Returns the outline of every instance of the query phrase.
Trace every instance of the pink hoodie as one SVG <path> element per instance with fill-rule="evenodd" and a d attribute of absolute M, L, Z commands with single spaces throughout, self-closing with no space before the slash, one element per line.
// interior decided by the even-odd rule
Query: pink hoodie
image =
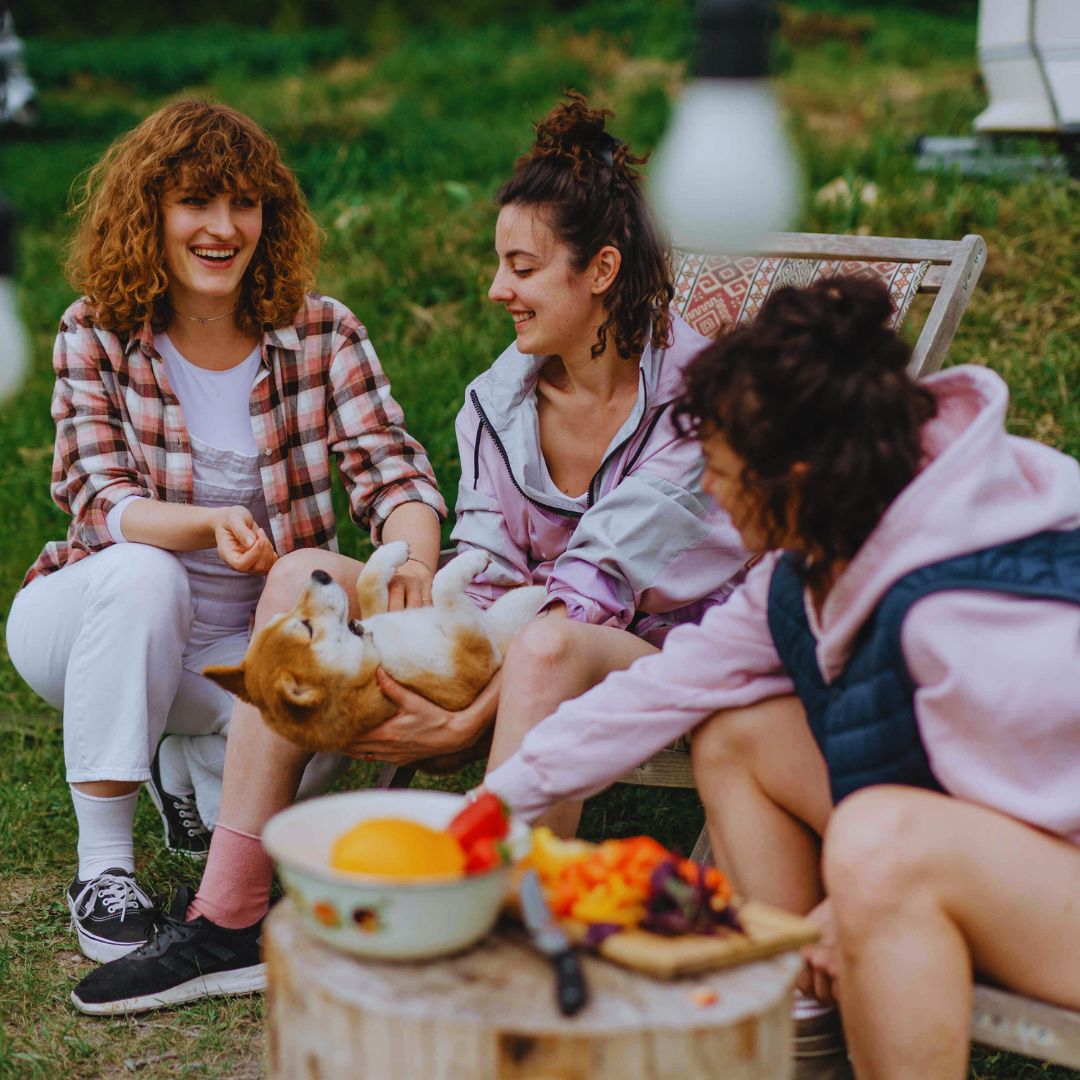
<path fill-rule="evenodd" d="M 950 591 L 927 596 L 910 611 L 902 630 L 902 648 L 916 686 L 915 711 L 933 771 L 950 794 L 992 807 L 1080 843 L 1080 604 L 1035 600 L 988 592 Z M 843 669 L 859 629 L 895 580 L 921 566 L 1046 530 L 1080 529 L 1080 468 L 1075 460 L 1040 444 L 1004 433 L 1007 386 L 989 369 L 960 366 L 924 380 L 937 396 L 940 412 L 923 430 L 928 463 L 893 503 L 827 597 L 819 618 L 807 604 L 821 670 L 828 681 Z M 649 656 L 577 699 L 566 703 L 529 734 L 519 752 L 487 777 L 486 785 L 527 818 L 562 798 L 593 795 L 715 712 L 794 691 L 773 646 L 765 615 L 775 553 L 758 564 L 727 603 L 708 612 L 701 624 L 672 630 L 661 653 Z"/>

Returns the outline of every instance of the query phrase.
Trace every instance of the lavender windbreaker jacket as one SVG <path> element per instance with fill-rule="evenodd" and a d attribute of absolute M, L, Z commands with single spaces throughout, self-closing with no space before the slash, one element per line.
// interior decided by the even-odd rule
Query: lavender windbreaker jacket
<path fill-rule="evenodd" d="M 971 589 L 933 593 L 913 606 L 902 627 L 901 646 L 915 687 L 916 720 L 935 774 L 949 794 L 993 808 L 1080 843 L 1080 605 Z M 862 627 L 892 583 L 918 567 L 1043 531 L 1080 529 L 1080 468 L 1074 459 L 1038 443 L 1006 434 L 1004 422 L 1009 392 L 1000 377 L 983 367 L 956 367 L 923 380 L 938 400 L 938 415 L 922 429 L 926 464 L 888 509 L 827 596 L 820 614 L 807 605 L 819 666 L 827 682 L 842 671 Z M 767 623 L 768 586 L 778 555 L 769 555 L 752 569 L 729 603 L 708 613 L 701 625 L 673 630 L 661 653 L 647 656 L 556 711 L 526 736 L 520 751 L 488 776 L 484 783 L 528 819 L 566 797 L 581 798 L 598 791 L 715 712 L 794 692 L 777 655 Z"/>
<path fill-rule="evenodd" d="M 707 609 L 725 600 L 741 577 L 747 555 L 731 522 L 701 490 L 702 457 L 697 442 L 679 439 L 671 423 L 671 405 L 682 389 L 682 374 L 689 360 L 710 342 L 676 317 L 669 348 L 646 347 L 639 361 L 640 378 L 637 404 L 612 441 L 591 484 L 584 508 L 545 482 L 535 396 L 537 376 L 547 357 L 521 354 L 513 344 L 468 387 L 456 426 L 462 469 L 453 535 L 459 549 L 478 548 L 491 553 L 491 564 L 468 591 L 484 607 L 508 589 L 524 584 L 546 584 L 550 601 L 564 601 L 571 619 L 628 629 L 658 645 L 673 624 L 699 621 Z"/>

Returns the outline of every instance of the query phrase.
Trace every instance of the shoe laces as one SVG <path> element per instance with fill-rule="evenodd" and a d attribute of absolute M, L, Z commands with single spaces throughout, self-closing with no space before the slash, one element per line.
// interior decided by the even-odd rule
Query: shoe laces
<path fill-rule="evenodd" d="M 160 911 L 156 914 L 154 927 L 146 942 L 140 946 L 132 955 L 147 956 L 159 955 L 168 950 L 171 945 L 175 942 L 183 941 L 191 935 L 193 928 L 191 924 Z"/>
<path fill-rule="evenodd" d="M 178 796 L 169 794 L 172 800 L 178 816 L 189 837 L 204 836 L 208 835 L 209 831 L 202 819 L 197 807 L 194 794 L 190 795 Z"/>
<path fill-rule="evenodd" d="M 150 898 L 138 885 L 132 877 L 105 873 L 87 882 L 80 891 L 74 901 L 75 912 L 80 916 L 84 916 L 93 910 L 99 900 L 109 915 L 119 915 L 122 922 L 129 911 L 153 910 L 154 905 Z"/>

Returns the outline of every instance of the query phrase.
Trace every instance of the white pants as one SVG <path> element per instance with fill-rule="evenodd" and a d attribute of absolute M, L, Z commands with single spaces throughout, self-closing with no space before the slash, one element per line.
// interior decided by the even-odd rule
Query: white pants
<path fill-rule="evenodd" d="M 14 667 L 35 692 L 63 713 L 66 776 L 69 783 L 103 780 L 146 781 L 152 756 L 164 733 L 181 734 L 201 816 L 210 828 L 217 822 L 227 733 L 234 697 L 200 674 L 205 665 L 239 662 L 248 647 L 248 626 L 219 626 L 199 618 L 199 604 L 191 598 L 187 571 L 172 553 L 149 545 L 127 543 L 114 545 L 34 581 L 15 596 L 7 621 L 7 646 Z M 301 784 L 300 797 L 324 791 L 349 764 L 342 754 L 319 754 L 309 764 Z"/>

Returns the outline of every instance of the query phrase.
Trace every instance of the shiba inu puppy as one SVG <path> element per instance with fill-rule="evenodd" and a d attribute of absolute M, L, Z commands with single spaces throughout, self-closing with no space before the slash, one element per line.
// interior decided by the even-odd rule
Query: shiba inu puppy
<path fill-rule="evenodd" d="M 524 587 L 508 592 L 483 611 L 464 592 L 465 586 L 488 565 L 487 553 L 472 550 L 454 558 L 434 576 L 431 607 L 387 612 L 388 583 L 408 556 L 408 544 L 398 540 L 381 546 L 366 564 L 355 585 L 362 619 L 349 621 L 347 593 L 325 571 L 315 570 L 291 611 L 278 615 L 254 636 L 241 665 L 207 667 L 203 674 L 261 710 L 264 720 L 280 734 L 310 751 L 338 751 L 392 716 L 397 708 L 381 691 L 375 673 L 378 666 L 407 687 L 455 712 L 471 703 L 500 666 L 512 636 L 536 615 L 546 596 L 544 587 Z M 485 753 L 490 741 L 490 731 L 473 748 L 417 762 L 426 771 L 452 771 Z"/>

